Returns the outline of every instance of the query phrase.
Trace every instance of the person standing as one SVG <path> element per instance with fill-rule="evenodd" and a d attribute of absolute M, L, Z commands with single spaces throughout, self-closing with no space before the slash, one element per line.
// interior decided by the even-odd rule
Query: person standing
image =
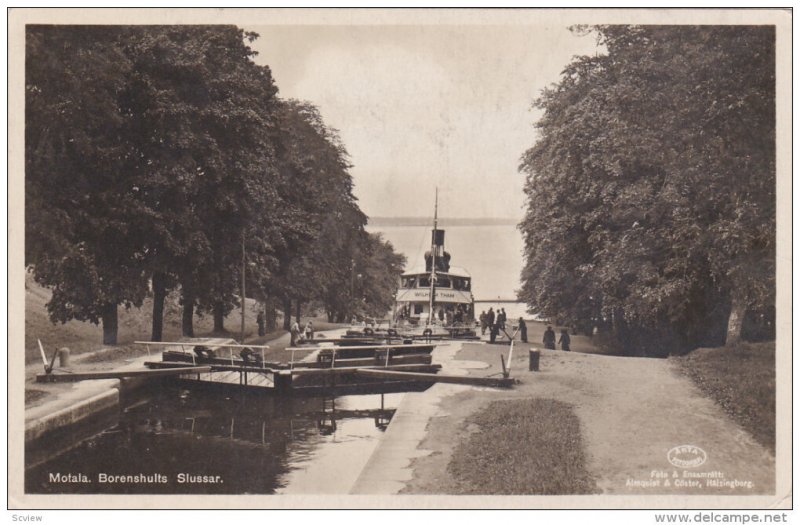
<path fill-rule="evenodd" d="M 491 325 L 490 328 L 490 343 L 495 343 L 497 335 L 498 335 L 500 331 L 499 324 L 499 320 L 498 322 Z"/>
<path fill-rule="evenodd" d="M 438 316 L 440 323 L 444 322 L 445 316 L 445 314 L 443 308 L 440 307 L 438 312 Z"/>
<path fill-rule="evenodd" d="M 527 327 L 522 317 L 520 317 L 518 323 L 518 329 L 521 337 L 521 341 L 526 343 L 528 342 L 527 335 Z"/>
<path fill-rule="evenodd" d="M 495 322 L 495 313 L 491 307 L 490 307 L 489 311 L 487 314 L 487 324 L 491 332 L 493 329 Z"/>
<path fill-rule="evenodd" d="M 485 311 L 482 311 L 479 317 L 480 324 L 481 328 L 481 335 L 485 335 L 485 333 L 487 326 L 487 315 Z"/>
<path fill-rule="evenodd" d="M 500 326 L 501 329 L 505 330 L 506 320 L 507 320 L 506 315 L 504 308 L 501 308 L 498 314 L 498 322 Z"/>
<path fill-rule="evenodd" d="M 295 320 L 292 324 L 290 330 L 290 347 L 296 347 L 300 333 L 299 323 Z"/>
<path fill-rule="evenodd" d="M 548 349 L 555 350 L 556 346 L 556 340 L 555 333 L 550 325 L 548 326 L 543 336 L 543 343 L 545 348 Z"/>
<path fill-rule="evenodd" d="M 560 344 L 563 351 L 570 351 L 570 337 L 568 333 L 567 329 L 562 329 L 560 337 L 558 343 Z"/>
<path fill-rule="evenodd" d="M 313 340 L 314 336 L 314 330 L 313 325 L 311 320 L 309 320 L 306 325 L 304 331 L 305 336 L 306 340 Z"/>

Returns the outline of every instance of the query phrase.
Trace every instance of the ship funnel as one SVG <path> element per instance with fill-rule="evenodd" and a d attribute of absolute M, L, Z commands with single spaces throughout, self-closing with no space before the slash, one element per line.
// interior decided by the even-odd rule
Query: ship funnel
<path fill-rule="evenodd" d="M 433 229 L 432 232 L 432 246 L 444 248 L 445 231 L 440 229 Z"/>

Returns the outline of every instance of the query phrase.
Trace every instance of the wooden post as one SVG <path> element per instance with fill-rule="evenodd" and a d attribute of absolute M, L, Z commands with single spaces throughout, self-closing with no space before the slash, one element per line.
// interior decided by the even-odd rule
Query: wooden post
<path fill-rule="evenodd" d="M 502 354 L 500 354 L 502 370 L 503 377 L 506 378 L 508 377 L 508 373 L 506 369 L 505 362 L 504 358 Z"/>
<path fill-rule="evenodd" d="M 511 337 L 507 371 L 505 377 L 509 377 L 511 371 L 512 361 L 514 346 L 515 338 L 519 330 L 519 328 L 516 329 Z"/>
<path fill-rule="evenodd" d="M 291 393 L 292 387 L 292 376 L 291 372 L 287 374 L 277 372 L 273 375 L 274 381 L 274 385 L 277 393 L 281 393 L 286 394 Z"/>
<path fill-rule="evenodd" d="M 529 352 L 529 371 L 539 371 L 540 350 L 536 349 L 530 349 Z"/>
<path fill-rule="evenodd" d="M 52 371 L 54 367 L 56 358 L 58 354 L 59 360 L 59 365 L 62 367 L 69 367 L 69 357 L 70 351 L 68 347 L 63 347 L 56 352 L 54 352 L 49 365 L 50 371 Z M 63 361 L 62 360 L 62 353 L 66 353 Z"/>
<path fill-rule="evenodd" d="M 58 350 L 57 354 L 59 359 L 59 368 L 70 368 L 70 351 L 68 347 L 63 347 Z M 54 365 L 55 357 L 55 353 L 52 360 L 50 366 L 50 370 L 52 370 Z"/>
<path fill-rule="evenodd" d="M 42 359 L 45 373 L 50 373 L 51 369 L 48 366 L 48 364 L 44 349 L 42 344 L 40 340 L 38 339 L 37 339 Z"/>

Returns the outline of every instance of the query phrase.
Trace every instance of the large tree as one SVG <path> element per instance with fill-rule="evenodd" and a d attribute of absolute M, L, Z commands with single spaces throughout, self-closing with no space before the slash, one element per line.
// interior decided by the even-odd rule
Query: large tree
<path fill-rule="evenodd" d="M 150 280 L 153 291 L 153 339 L 161 339 L 164 297 L 169 288 L 181 283 L 186 334 L 190 335 L 195 304 L 214 312 L 216 328 L 221 328 L 223 315 L 235 305 L 242 239 L 247 239 L 249 257 L 259 271 L 267 271 L 274 251 L 269 241 L 278 227 L 272 220 L 280 207 L 276 190 L 278 175 L 274 159 L 274 86 L 269 69 L 255 65 L 245 40 L 256 38 L 232 26 L 51 26 L 29 28 L 27 56 L 27 137 L 28 260 L 40 282 L 53 287 L 54 295 L 48 306 L 54 320 L 87 319 L 96 322 L 102 318 L 106 343 L 115 342 L 117 304 L 140 305 Z"/>
<path fill-rule="evenodd" d="M 183 335 L 192 336 L 195 312 L 213 314 L 215 331 L 224 331 L 224 317 L 244 300 L 240 291 L 242 271 L 251 295 L 266 304 L 284 303 L 287 324 L 293 307 L 297 316 L 303 303 L 322 300 L 331 315 L 342 320 L 364 303 L 383 306 L 397 260 L 390 249 L 365 234 L 366 219 L 355 199 L 348 155 L 336 131 L 326 125 L 317 109 L 309 103 L 279 99 L 269 68 L 256 65 L 248 43 L 258 36 L 231 26 L 29 26 L 27 39 L 26 190 L 26 258 L 38 281 L 54 289 L 48 308 L 53 321 L 84 320 L 103 323 L 104 343 L 116 343 L 117 305 L 139 306 L 152 288 L 153 306 L 152 340 L 162 339 L 164 300 L 170 289 L 181 289 Z M 347 287 L 355 272 L 365 275 L 363 288 Z M 385 261 L 388 274 L 377 269 Z"/>
<path fill-rule="evenodd" d="M 528 212 L 521 226 L 527 248 L 521 295 L 535 310 L 573 322 L 587 319 L 612 325 L 619 339 L 631 351 L 664 350 L 719 342 L 728 328 L 730 341 L 738 338 L 745 311 L 769 311 L 774 299 L 775 199 L 774 29 L 769 27 L 713 26 L 604 26 L 592 28 L 605 52 L 592 57 L 578 57 L 566 68 L 560 82 L 544 92 L 535 105 L 545 113 L 537 125 L 541 138 L 523 156 L 521 168 L 527 175 Z"/>
<path fill-rule="evenodd" d="M 125 87 L 124 80 L 132 65 L 116 42 L 115 29 L 99 26 L 28 26 L 26 37 L 26 263 L 33 266 L 36 280 L 53 289 L 53 295 L 47 306 L 52 320 L 63 322 L 74 319 L 102 322 L 104 343 L 113 344 L 117 341 L 117 305 L 140 305 L 147 291 L 141 263 L 142 241 L 130 219 L 141 211 L 137 203 L 128 198 L 133 190 L 126 179 L 134 151 L 124 138 L 126 121 L 119 109 L 118 97 Z"/>
<path fill-rule="evenodd" d="M 406 257 L 394 251 L 393 245 L 388 241 L 384 240 L 380 234 L 374 233 L 368 235 L 362 263 L 363 272 L 362 277 L 359 281 L 361 305 L 364 315 L 381 318 L 393 309 L 400 278 L 406 263 Z"/>
<path fill-rule="evenodd" d="M 281 133 L 277 141 L 279 164 L 284 184 L 281 190 L 285 196 L 282 216 L 283 248 L 279 257 L 279 268 L 267 286 L 275 294 L 279 297 L 284 309 L 284 328 L 289 329 L 291 311 L 297 313 L 301 305 L 314 299 L 324 298 L 326 289 L 334 286 L 337 294 L 344 294 L 348 280 L 342 280 L 342 267 L 349 269 L 356 244 L 352 238 L 365 234 L 366 217 L 358 208 L 352 192 L 353 185 L 348 155 L 336 131 L 325 124 L 317 108 L 310 103 L 293 100 L 282 101 L 279 124 Z"/>

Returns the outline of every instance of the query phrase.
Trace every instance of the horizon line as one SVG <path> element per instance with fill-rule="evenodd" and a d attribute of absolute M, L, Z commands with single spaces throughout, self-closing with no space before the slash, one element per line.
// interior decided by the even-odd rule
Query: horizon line
<path fill-rule="evenodd" d="M 451 220 L 455 219 L 462 220 L 498 220 L 519 221 L 523 219 L 523 217 L 503 217 L 499 216 L 485 217 L 451 216 L 447 216 L 443 217 L 439 217 L 439 220 Z M 429 216 L 400 215 L 396 216 L 380 215 L 375 215 L 373 216 L 368 216 L 368 219 L 407 219 L 428 220 L 432 220 L 433 218 Z"/>

